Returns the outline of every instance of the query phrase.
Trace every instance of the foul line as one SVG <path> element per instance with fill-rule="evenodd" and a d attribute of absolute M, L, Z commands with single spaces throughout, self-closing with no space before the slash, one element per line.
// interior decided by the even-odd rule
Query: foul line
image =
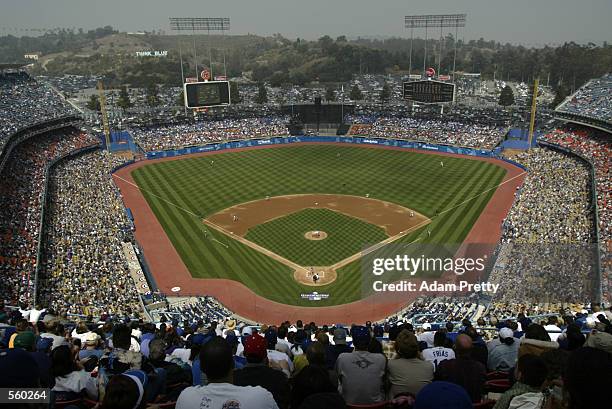
<path fill-rule="evenodd" d="M 134 183 L 120 176 L 113 174 L 112 176 L 116 178 L 121 180 L 131 186 L 137 189 L 141 192 L 144 192 L 149 194 L 184 212 L 201 220 L 205 217 L 199 215 L 188 209 L 176 204 L 165 198 L 150 191 L 143 189 Z M 227 248 L 230 248 L 227 244 L 220 241 L 215 238 L 211 235 L 210 239 L 215 242 Z M 207 234 L 210 233 L 207 229 L 203 229 Z"/>
<path fill-rule="evenodd" d="M 435 218 L 442 214 L 455 209 L 472 200 L 494 189 L 496 189 L 501 186 L 513 180 L 526 174 L 528 173 L 524 170 L 523 172 L 500 183 L 474 196 L 469 198 L 458 204 L 442 211 L 438 213 L 438 215 L 433 217 Z"/>
<path fill-rule="evenodd" d="M 378 244 L 366 249 L 366 251 L 372 249 L 372 251 L 381 247 L 381 245 L 390 243 L 410 233 L 419 228 L 432 222 L 441 215 L 457 208 L 487 193 L 528 173 L 529 172 L 524 171 L 520 173 L 467 199 L 440 212 L 432 218 L 429 218 L 416 225 L 411 227 L 408 231 L 403 232 L 389 238 Z M 111 175 L 134 187 L 140 191 L 147 193 L 165 202 L 174 207 L 202 220 L 206 219 L 201 215 L 199 215 L 188 209 L 176 204 L 165 198 L 150 191 L 143 189 L 134 183 L 115 174 Z M 345 261 L 351 259 L 356 256 L 354 255 L 337 263 L 333 267 L 346 265 Z M 227 244 L 219 241 L 213 237 L 210 239 L 220 244 L 227 248 L 230 248 Z"/>

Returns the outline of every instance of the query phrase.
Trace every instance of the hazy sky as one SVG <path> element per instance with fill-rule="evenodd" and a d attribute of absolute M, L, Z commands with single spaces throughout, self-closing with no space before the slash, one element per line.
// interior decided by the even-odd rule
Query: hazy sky
<path fill-rule="evenodd" d="M 280 33 L 289 38 L 299 37 L 313 39 L 327 34 L 333 37 L 344 34 L 350 37 L 365 36 L 409 36 L 409 31 L 403 28 L 403 16 L 418 14 L 468 13 L 467 27 L 460 30 L 459 36 L 467 40 L 481 38 L 530 45 L 552 44 L 573 41 L 584 43 L 591 41 L 599 44 L 604 41 L 612 42 L 612 0 L 430 0 L 426 1 L 398 0 L 230 0 L 215 1 L 194 0 L 0 0 L 0 35 L 8 34 L 12 28 L 82 27 L 87 29 L 107 25 L 111 25 L 123 31 L 163 29 L 169 32 L 168 17 L 231 17 L 232 34 L 254 33 L 259 34 Z"/>

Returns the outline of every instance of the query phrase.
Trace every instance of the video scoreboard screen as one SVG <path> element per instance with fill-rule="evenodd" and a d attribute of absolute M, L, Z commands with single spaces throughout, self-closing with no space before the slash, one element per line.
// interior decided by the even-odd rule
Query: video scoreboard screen
<path fill-rule="evenodd" d="M 209 81 L 207 82 L 201 82 L 185 83 L 184 86 L 185 104 L 187 108 L 195 108 L 217 106 L 230 104 L 230 85 L 228 81 Z"/>
<path fill-rule="evenodd" d="M 455 85 L 456 84 L 432 80 L 423 80 L 419 81 L 403 82 L 404 92 L 404 99 L 416 102 L 429 104 L 440 103 L 450 103 L 454 101 L 455 89 Z"/>

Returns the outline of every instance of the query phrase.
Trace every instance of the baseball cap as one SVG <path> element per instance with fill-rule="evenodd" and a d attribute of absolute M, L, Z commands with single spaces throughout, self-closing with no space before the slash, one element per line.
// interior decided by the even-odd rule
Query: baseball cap
<path fill-rule="evenodd" d="M 353 340 L 353 342 L 359 344 L 367 344 L 370 340 L 370 333 L 368 328 L 364 326 L 355 326 L 351 329 L 351 333 Z"/>
<path fill-rule="evenodd" d="M 465 389 L 458 385 L 453 383 L 440 381 L 435 381 L 430 384 L 422 388 L 416 397 L 415 403 L 413 409 L 472 409 L 473 407 L 471 400 Z"/>
<path fill-rule="evenodd" d="M 40 338 L 37 343 L 36 346 L 36 350 L 39 351 L 46 352 L 50 351 L 51 348 L 53 344 L 53 340 L 50 338 Z"/>
<path fill-rule="evenodd" d="M 86 344 L 93 345 L 95 345 L 97 342 L 99 338 L 99 336 L 97 333 L 93 332 L 89 332 L 86 336 L 85 340 Z"/>
<path fill-rule="evenodd" d="M 140 404 L 144 396 L 145 387 L 146 387 L 148 379 L 146 373 L 140 370 L 129 370 L 121 374 L 133 380 L 136 384 L 138 388 L 139 397 L 134 407 L 137 408 Z"/>
<path fill-rule="evenodd" d="M 258 334 L 254 334 L 247 337 L 244 343 L 244 353 L 245 357 L 248 355 L 253 357 L 257 359 L 264 359 L 267 355 L 267 349 L 268 343 L 265 338 Z"/>
<path fill-rule="evenodd" d="M 336 328 L 334 331 L 333 336 L 334 344 L 339 345 L 346 345 L 346 330 L 343 328 Z"/>
<path fill-rule="evenodd" d="M 506 327 L 499 329 L 499 335 L 500 339 L 510 338 L 513 337 L 514 333 L 513 332 L 510 328 Z"/>
<path fill-rule="evenodd" d="M 19 348 L 13 349 L 0 350 L 0 387 L 5 388 L 11 387 L 15 388 L 38 387 L 40 382 L 38 365 L 31 354 Z"/>
<path fill-rule="evenodd" d="M 33 350 L 35 343 L 35 336 L 33 332 L 29 331 L 25 331 L 20 333 L 15 337 L 14 342 L 14 348 L 22 348 L 28 350 Z"/>
<path fill-rule="evenodd" d="M 422 326 L 423 330 L 428 331 L 432 329 L 432 327 L 430 323 L 424 323 Z"/>

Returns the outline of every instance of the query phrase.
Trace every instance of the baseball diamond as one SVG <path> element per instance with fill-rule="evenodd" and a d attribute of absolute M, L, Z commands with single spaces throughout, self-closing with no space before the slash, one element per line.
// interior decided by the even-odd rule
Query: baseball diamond
<path fill-rule="evenodd" d="M 380 242 L 388 237 L 382 228 L 331 210 L 309 208 L 286 216 L 278 218 L 250 229 L 245 238 L 263 246 L 302 265 L 316 265 L 320 266 L 331 265 L 361 250 L 364 244 Z M 330 232 L 326 241 L 305 241 L 303 232 L 318 229 Z"/>
<path fill-rule="evenodd" d="M 253 2 L 190 5 L 148 0 L 146 12 L 131 3 L 56 2 L 13 1 L 0 15 L 0 273 L 0 406 L 20 399 L 58 408 L 218 409 L 429 408 L 602 408 L 612 386 L 612 48 L 612 2 L 556 1 L 553 11 L 542 2 L 464 5 L 458 13 L 438 1 L 434 9 L 393 1 L 344 7 L 316 0 L 283 6 Z"/>
<path fill-rule="evenodd" d="M 489 162 L 453 155 L 444 157 L 445 166 L 441 168 L 439 156 L 422 152 L 327 144 L 302 144 L 272 149 L 252 149 L 214 153 L 214 163 L 209 157 L 185 157 L 174 160 L 140 164 L 129 171 L 176 251 L 195 279 L 227 279 L 239 282 L 266 299 L 288 305 L 313 306 L 312 302 L 298 296 L 310 287 L 294 278 L 294 271 L 311 266 L 329 266 L 357 254 L 335 270 L 337 274 L 329 284 L 322 280 L 317 291 L 331 294 L 328 298 L 318 301 L 315 306 L 334 306 L 361 300 L 359 252 L 360 246 L 377 243 L 399 233 L 397 241 L 407 243 L 417 240 L 427 243 L 462 243 L 506 174 L 505 168 Z M 371 214 L 383 219 L 378 221 L 325 205 L 321 195 L 335 195 L 339 197 L 355 197 L 387 204 Z M 317 195 L 310 205 L 267 216 L 263 212 L 245 213 L 244 208 L 258 202 L 267 209 L 282 198 L 297 195 Z M 406 225 L 381 221 L 403 208 Z M 322 229 L 328 236 L 325 240 L 312 241 L 305 238 L 304 233 Z M 338 234 L 351 239 L 332 242 Z"/>

